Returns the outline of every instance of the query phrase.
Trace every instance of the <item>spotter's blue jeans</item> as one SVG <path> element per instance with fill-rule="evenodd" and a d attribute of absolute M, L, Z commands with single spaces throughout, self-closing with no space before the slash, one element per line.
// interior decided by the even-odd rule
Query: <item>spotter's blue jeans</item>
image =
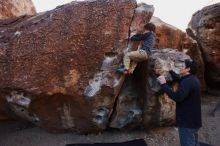
<path fill-rule="evenodd" d="M 178 127 L 179 133 L 180 142 L 181 146 L 200 146 L 198 140 L 198 130 L 200 129 L 194 129 L 186 128 Z"/>

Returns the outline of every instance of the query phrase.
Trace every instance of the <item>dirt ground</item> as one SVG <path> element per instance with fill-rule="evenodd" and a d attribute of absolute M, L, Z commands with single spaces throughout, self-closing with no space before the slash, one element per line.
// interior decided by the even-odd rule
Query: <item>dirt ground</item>
<path fill-rule="evenodd" d="M 102 133 L 97 134 L 93 134 L 83 135 L 73 133 L 57 134 L 51 134 L 40 128 L 36 127 L 27 128 L 22 130 L 18 128 L 19 126 L 17 122 L 0 122 L 0 146 L 65 146 L 65 144 L 78 143 L 86 143 L 109 142 L 120 142 L 137 139 L 145 139 L 146 143 L 150 146 L 179 146 L 179 142 L 178 131 L 176 127 L 169 127 L 157 128 L 147 132 L 143 130 L 136 130 L 127 132 L 125 131 L 110 130 Z M 220 97 L 217 97 L 209 95 L 205 95 L 202 101 L 202 110 L 203 126 L 199 132 L 199 141 L 205 143 L 211 144 L 215 146 L 220 146 L 220 106 L 218 109 L 213 116 L 212 110 L 216 107 L 218 100 L 220 100 Z"/>

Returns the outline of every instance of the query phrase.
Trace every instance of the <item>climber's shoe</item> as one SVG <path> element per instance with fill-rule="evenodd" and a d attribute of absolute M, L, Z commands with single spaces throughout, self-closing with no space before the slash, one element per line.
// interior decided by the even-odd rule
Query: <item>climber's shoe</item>
<path fill-rule="evenodd" d="M 118 67 L 117 72 L 122 73 L 125 75 L 128 75 L 129 73 L 129 71 L 127 69 L 123 68 L 119 68 Z"/>

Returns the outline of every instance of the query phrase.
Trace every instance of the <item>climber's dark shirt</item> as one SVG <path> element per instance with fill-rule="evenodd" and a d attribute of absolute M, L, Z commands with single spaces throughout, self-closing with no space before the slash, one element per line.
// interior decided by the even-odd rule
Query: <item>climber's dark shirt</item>
<path fill-rule="evenodd" d="M 155 37 L 156 37 L 154 32 L 149 32 L 142 34 L 138 34 L 134 35 L 131 39 L 133 41 L 144 41 L 143 46 L 142 44 L 141 49 L 145 50 L 149 56 L 150 54 L 151 56 L 151 49 L 154 47 L 155 43 Z"/>

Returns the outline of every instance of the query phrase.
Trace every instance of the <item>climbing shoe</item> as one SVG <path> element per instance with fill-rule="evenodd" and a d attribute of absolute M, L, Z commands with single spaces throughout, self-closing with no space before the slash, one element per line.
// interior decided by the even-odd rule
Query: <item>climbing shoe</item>
<path fill-rule="evenodd" d="M 117 72 L 122 73 L 126 75 L 130 74 L 129 73 L 127 69 L 123 68 L 119 68 L 118 67 Z"/>

